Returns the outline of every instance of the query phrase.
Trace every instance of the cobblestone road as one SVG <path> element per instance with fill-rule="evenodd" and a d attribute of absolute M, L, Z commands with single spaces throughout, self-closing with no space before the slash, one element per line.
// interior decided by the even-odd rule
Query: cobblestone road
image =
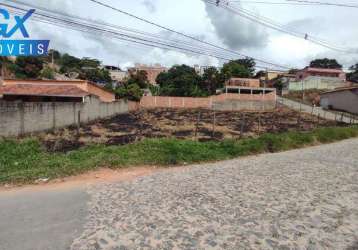
<path fill-rule="evenodd" d="M 309 249 L 358 249 L 358 140 L 354 139 L 334 144 L 281 153 L 257 156 L 198 166 L 186 167 L 182 169 L 165 171 L 142 177 L 134 181 L 94 186 L 89 191 L 92 197 L 90 204 L 90 214 L 85 230 L 80 238 L 76 239 L 72 246 L 72 250 L 106 249 L 110 250 L 129 249 Z"/>

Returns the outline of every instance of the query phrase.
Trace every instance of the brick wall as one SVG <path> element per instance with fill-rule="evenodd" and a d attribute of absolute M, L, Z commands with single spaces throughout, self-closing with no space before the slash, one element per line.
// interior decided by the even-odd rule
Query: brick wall
<path fill-rule="evenodd" d="M 9 136 L 17 136 L 30 133 L 44 131 L 78 124 L 79 122 L 84 123 L 98 119 L 112 116 L 117 114 L 129 112 L 128 102 L 122 100 L 117 102 L 107 103 L 101 102 L 97 97 L 86 97 L 85 103 L 31 103 L 9 102 L 0 101 L 0 136 L 8 137 Z"/>
<path fill-rule="evenodd" d="M 272 92 L 267 94 L 236 94 L 230 93 L 214 96 L 203 98 L 181 97 L 153 96 L 146 96 L 141 99 L 140 106 L 142 108 L 202 108 L 211 109 L 214 104 L 217 109 L 234 110 L 266 110 L 275 108 L 276 102 L 276 92 Z"/>

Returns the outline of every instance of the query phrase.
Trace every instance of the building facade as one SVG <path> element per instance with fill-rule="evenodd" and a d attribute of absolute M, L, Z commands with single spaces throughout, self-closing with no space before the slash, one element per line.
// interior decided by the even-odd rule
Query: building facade
<path fill-rule="evenodd" d="M 333 90 L 337 88 L 347 87 L 351 86 L 351 83 L 346 81 L 339 78 L 333 77 L 310 76 L 309 76 L 302 80 L 298 81 L 290 81 L 288 85 L 288 91 L 298 91 L 314 89 L 321 90 Z"/>
<path fill-rule="evenodd" d="M 167 71 L 167 68 L 162 66 L 159 64 L 150 65 L 140 64 L 135 64 L 135 67 L 129 68 L 128 67 L 128 72 L 131 73 L 135 73 L 141 71 L 145 71 L 147 74 L 148 80 L 150 84 L 155 85 L 156 83 L 156 79 L 159 74 Z"/>
<path fill-rule="evenodd" d="M 127 71 L 123 71 L 121 68 L 114 66 L 104 66 L 105 69 L 108 70 L 113 81 L 121 83 L 125 81 L 128 76 L 128 72 Z"/>
<path fill-rule="evenodd" d="M 322 94 L 321 93 L 321 98 L 320 102 L 321 106 L 322 107 L 326 109 L 330 109 L 347 112 L 358 115 L 358 87 L 350 87 L 348 88 L 343 88 L 332 91 L 326 92 Z"/>
<path fill-rule="evenodd" d="M 238 86 L 245 87 L 256 88 L 260 88 L 260 79 L 244 78 L 231 78 L 226 82 L 226 86 L 233 86 L 237 87 Z"/>
<path fill-rule="evenodd" d="M 296 81 L 304 80 L 305 79 L 312 76 L 315 77 L 315 76 L 320 77 L 324 77 L 337 78 L 341 80 L 341 81 L 345 81 L 346 79 L 346 73 L 341 69 L 333 69 L 317 68 L 307 67 L 301 70 L 296 73 Z"/>

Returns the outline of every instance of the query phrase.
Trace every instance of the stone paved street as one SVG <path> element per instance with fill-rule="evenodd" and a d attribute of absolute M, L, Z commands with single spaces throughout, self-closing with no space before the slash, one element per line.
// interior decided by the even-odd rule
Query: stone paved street
<path fill-rule="evenodd" d="M 92 186 L 89 191 L 91 198 L 89 205 L 89 217 L 83 233 L 72 245 L 72 250 L 106 249 L 110 250 L 129 249 L 304 249 L 358 249 L 358 139 L 333 144 L 274 154 L 262 155 L 203 165 L 165 171 L 139 178 L 133 181 Z"/>

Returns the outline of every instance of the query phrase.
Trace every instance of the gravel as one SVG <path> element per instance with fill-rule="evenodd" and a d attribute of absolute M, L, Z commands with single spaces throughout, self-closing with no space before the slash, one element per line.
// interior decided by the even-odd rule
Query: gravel
<path fill-rule="evenodd" d="M 91 187 L 89 191 L 92 198 L 89 204 L 90 214 L 82 236 L 75 240 L 72 245 L 72 250 L 104 249 L 108 250 L 129 249 L 313 249 L 358 249 L 358 139 L 354 139 L 332 144 L 280 153 L 256 156 L 209 164 L 192 166 L 177 170 L 170 170 L 139 178 L 133 181 L 111 184 L 104 184 Z"/>

